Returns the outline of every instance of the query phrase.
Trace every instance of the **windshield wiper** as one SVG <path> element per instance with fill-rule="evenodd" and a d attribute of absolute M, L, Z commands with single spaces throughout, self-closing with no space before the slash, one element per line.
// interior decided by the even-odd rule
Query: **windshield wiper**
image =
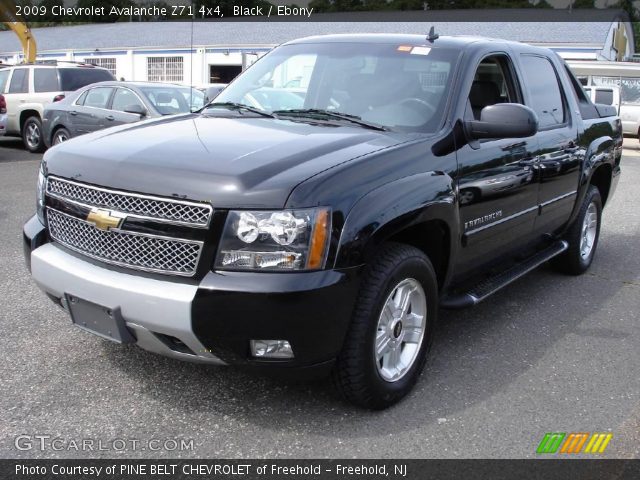
<path fill-rule="evenodd" d="M 207 104 L 205 108 L 218 107 L 226 108 L 230 110 L 240 111 L 244 110 L 261 115 L 262 116 L 271 118 L 275 118 L 275 116 L 269 113 L 254 107 L 240 103 L 232 102 L 215 102 Z"/>
<path fill-rule="evenodd" d="M 291 109 L 287 110 L 277 110 L 272 112 L 273 115 L 280 116 L 292 116 L 309 117 L 322 116 L 334 119 L 347 121 L 361 126 L 367 128 L 380 131 L 388 131 L 386 127 L 373 123 L 372 123 L 363 120 L 358 116 L 334 111 L 319 109 Z"/>

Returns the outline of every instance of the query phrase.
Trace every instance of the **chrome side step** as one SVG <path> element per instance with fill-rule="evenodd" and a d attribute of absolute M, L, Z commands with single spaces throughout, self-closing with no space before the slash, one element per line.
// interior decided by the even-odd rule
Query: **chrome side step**
<path fill-rule="evenodd" d="M 488 278 L 479 283 L 466 292 L 451 294 L 441 299 L 440 304 L 441 308 L 458 309 L 469 307 L 477 304 L 504 287 L 518 279 L 547 261 L 568 249 L 568 244 L 565 240 L 560 240 L 522 262 L 506 270 Z"/>

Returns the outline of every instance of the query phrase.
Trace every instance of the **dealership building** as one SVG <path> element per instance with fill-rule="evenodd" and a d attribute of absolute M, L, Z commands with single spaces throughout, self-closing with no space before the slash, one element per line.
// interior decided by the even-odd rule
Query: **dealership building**
<path fill-rule="evenodd" d="M 573 24 L 555 21 L 517 22 L 464 21 L 478 16 L 468 11 L 435 15 L 431 11 L 392 12 L 390 21 L 375 21 L 377 13 L 342 14 L 335 16 L 318 14 L 313 16 L 314 22 L 125 22 L 107 24 L 92 24 L 32 29 L 38 48 L 38 60 L 63 60 L 92 63 L 107 68 L 119 79 L 143 81 L 162 81 L 198 85 L 230 81 L 244 68 L 278 44 L 301 37 L 331 33 L 426 33 L 433 25 L 440 35 L 469 35 L 494 37 L 546 46 L 556 51 L 568 60 L 599 60 L 620 61 L 631 60 L 634 54 L 633 28 L 623 13 L 616 10 L 594 10 L 592 21 L 584 21 L 584 14 Z M 12 31 L 0 32 L 0 62 L 17 64 L 22 58 L 20 44 Z M 522 19 L 531 14 L 531 10 L 522 10 Z M 480 15 L 486 20 L 491 11 L 482 11 Z M 460 16 L 461 21 L 439 21 Z"/>

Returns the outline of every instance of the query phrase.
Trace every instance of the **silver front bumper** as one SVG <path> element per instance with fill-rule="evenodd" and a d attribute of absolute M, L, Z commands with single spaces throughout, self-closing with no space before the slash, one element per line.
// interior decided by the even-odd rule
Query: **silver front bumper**
<path fill-rule="evenodd" d="M 191 327 L 191 305 L 198 286 L 153 279 L 114 271 L 102 268 L 71 255 L 50 242 L 34 250 L 31 254 L 32 276 L 41 289 L 60 300 L 67 294 L 113 309 L 119 308 L 128 328 L 132 330 L 137 340 L 136 344 L 146 350 L 182 360 L 224 365 L 222 361 L 205 349 L 194 334 Z M 155 334 L 165 335 L 177 338 L 187 346 L 194 354 L 182 353 L 171 348 Z"/>

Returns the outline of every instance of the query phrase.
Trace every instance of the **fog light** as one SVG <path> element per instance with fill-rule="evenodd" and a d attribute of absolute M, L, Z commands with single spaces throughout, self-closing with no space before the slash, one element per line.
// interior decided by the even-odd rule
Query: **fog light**
<path fill-rule="evenodd" d="M 290 343 L 285 340 L 251 340 L 250 342 L 251 352 L 254 357 L 263 358 L 293 358 L 294 356 Z"/>

